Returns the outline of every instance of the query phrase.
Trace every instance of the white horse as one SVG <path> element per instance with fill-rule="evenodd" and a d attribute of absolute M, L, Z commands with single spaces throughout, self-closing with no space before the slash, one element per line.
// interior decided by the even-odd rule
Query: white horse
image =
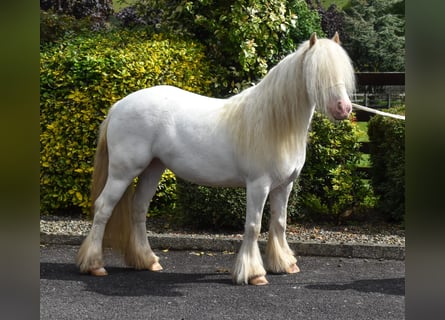
<path fill-rule="evenodd" d="M 195 94 L 170 86 L 158 86 L 137 91 L 117 102 L 111 109 L 101 128 L 95 159 L 92 192 L 94 218 L 91 230 L 78 252 L 77 263 L 81 271 L 99 276 L 106 275 L 102 255 L 103 241 L 111 241 L 122 250 L 127 264 L 137 269 L 162 270 L 159 260 L 149 245 L 146 232 L 146 214 L 160 178 L 166 168 L 171 169 L 177 176 L 195 183 L 211 186 L 246 186 L 246 215 L 243 240 L 232 271 L 233 281 L 237 284 L 267 285 L 266 270 L 275 273 L 299 273 L 294 255 L 287 242 L 285 234 L 288 196 L 304 164 L 307 135 L 315 107 L 334 120 L 347 119 L 352 109 L 349 97 L 355 86 L 355 77 L 349 57 L 339 44 L 338 33 L 331 39 L 318 39 L 314 33 L 310 39 L 301 44 L 297 51 L 287 56 L 269 72 L 259 84 L 227 99 L 216 99 Z M 264 266 L 257 242 L 260 230 L 263 207 L 268 196 L 270 197 L 271 212 L 270 226 Z M 138 177 L 137 186 L 133 187 L 134 177 Z"/>

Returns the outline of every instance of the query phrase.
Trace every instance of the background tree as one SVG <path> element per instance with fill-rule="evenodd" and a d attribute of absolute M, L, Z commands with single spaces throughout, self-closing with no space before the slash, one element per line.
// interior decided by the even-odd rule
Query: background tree
<path fill-rule="evenodd" d="M 40 0 L 40 43 L 42 44 L 54 42 L 66 36 L 74 36 L 87 33 L 93 31 L 103 30 L 107 27 L 109 19 L 113 12 L 112 0 Z"/>
<path fill-rule="evenodd" d="M 64 14 L 71 15 L 78 19 L 88 17 L 95 17 L 101 20 L 106 20 L 113 12 L 112 0 L 40 0 L 40 8 L 46 11 L 51 10 L 60 14 Z"/>
<path fill-rule="evenodd" d="M 345 11 L 345 23 L 344 27 L 346 38 L 343 42 L 356 67 L 360 71 L 404 71 L 405 37 L 404 0 L 351 0 L 351 5 Z"/>
<path fill-rule="evenodd" d="M 340 32 L 339 33 L 343 43 L 346 36 L 344 32 L 344 14 L 342 10 L 338 8 L 336 4 L 330 4 L 327 10 L 322 5 L 320 0 L 312 1 L 314 0 L 306 0 L 309 7 L 313 10 L 317 10 L 321 20 L 321 25 L 322 29 L 327 37 L 332 37 L 336 32 Z"/>

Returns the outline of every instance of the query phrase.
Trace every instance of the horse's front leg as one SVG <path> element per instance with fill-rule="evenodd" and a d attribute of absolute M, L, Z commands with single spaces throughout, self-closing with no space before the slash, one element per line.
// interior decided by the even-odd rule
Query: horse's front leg
<path fill-rule="evenodd" d="M 296 263 L 297 261 L 292 250 L 290 248 L 286 239 L 286 229 L 287 209 L 288 199 L 294 183 L 290 183 L 290 184 L 279 187 L 271 191 L 270 196 L 271 213 L 268 242 L 266 249 L 266 269 L 271 272 L 276 273 L 296 273 L 300 271 Z"/>
<path fill-rule="evenodd" d="M 264 285 L 268 283 L 265 277 L 266 273 L 265 269 L 264 269 L 260 252 L 258 245 L 258 238 L 260 231 L 262 214 L 265 202 L 270 188 L 258 182 L 256 183 L 247 184 L 246 197 L 247 202 L 246 211 L 246 217 L 243 241 L 239 252 L 236 261 L 232 274 L 233 280 L 236 284 L 243 284 Z"/>

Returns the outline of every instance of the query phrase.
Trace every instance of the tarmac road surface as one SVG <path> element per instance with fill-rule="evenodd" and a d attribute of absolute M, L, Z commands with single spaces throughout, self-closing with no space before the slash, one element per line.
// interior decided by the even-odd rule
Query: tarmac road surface
<path fill-rule="evenodd" d="M 382 260 L 303 256 L 297 258 L 301 272 L 293 275 L 267 275 L 270 285 L 261 287 L 232 285 L 229 271 L 235 260 L 234 252 L 156 251 L 164 268 L 163 272 L 137 271 L 124 267 L 119 256 L 107 251 L 105 255 L 107 269 L 110 274 L 106 277 L 95 277 L 80 274 L 74 262 L 78 247 L 66 245 L 47 245 L 40 248 L 40 319 L 47 319 L 194 319 L 324 319 L 354 319 L 405 319 L 405 262 L 398 260 Z"/>

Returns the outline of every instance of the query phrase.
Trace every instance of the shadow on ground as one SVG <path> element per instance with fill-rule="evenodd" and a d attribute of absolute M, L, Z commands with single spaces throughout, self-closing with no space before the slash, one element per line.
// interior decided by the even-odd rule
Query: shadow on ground
<path fill-rule="evenodd" d="M 83 282 L 86 285 L 85 290 L 94 292 L 105 295 L 116 296 L 179 296 L 183 295 L 177 289 L 182 286 L 190 284 L 197 285 L 201 284 L 206 285 L 210 284 L 231 286 L 232 282 L 228 274 L 221 273 L 187 273 L 161 272 L 141 271 L 123 267 L 107 267 L 109 275 L 105 277 L 96 277 L 86 274 L 79 273 L 78 269 L 74 264 L 60 263 L 40 263 L 40 279 Z"/>
<path fill-rule="evenodd" d="M 306 289 L 327 290 L 332 290 L 336 291 L 341 290 L 353 290 L 361 292 L 370 293 L 372 292 L 385 294 L 390 295 L 396 295 L 405 296 L 405 279 L 403 276 L 402 278 L 380 279 L 375 279 L 357 280 L 350 283 L 342 284 L 330 283 L 332 284 L 321 284 L 307 285 Z"/>

